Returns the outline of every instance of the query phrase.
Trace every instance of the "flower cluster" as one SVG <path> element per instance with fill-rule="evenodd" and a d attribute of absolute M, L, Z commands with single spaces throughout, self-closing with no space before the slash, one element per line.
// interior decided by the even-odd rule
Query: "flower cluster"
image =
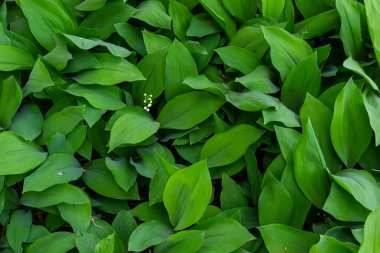
<path fill-rule="evenodd" d="M 150 110 L 151 105 L 152 107 L 152 94 L 149 94 L 149 95 L 145 93 L 144 94 L 144 101 L 143 99 L 144 105 L 144 111 L 145 109 L 148 113 Z"/>

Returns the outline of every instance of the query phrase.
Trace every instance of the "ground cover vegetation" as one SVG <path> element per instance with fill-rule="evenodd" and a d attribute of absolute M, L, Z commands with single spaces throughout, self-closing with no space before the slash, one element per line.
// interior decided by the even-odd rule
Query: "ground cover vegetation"
<path fill-rule="evenodd" d="M 114 0 L 9 0 L 0 2 L 0 248 L 3 253 L 58 253 L 69 252 L 92 253 L 150 252 L 163 253 L 305 253 L 380 253 L 380 96 L 380 1 L 375 0 Z"/>

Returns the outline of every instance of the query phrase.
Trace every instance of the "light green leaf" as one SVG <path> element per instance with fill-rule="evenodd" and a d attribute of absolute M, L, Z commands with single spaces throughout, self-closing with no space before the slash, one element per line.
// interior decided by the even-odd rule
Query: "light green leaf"
<path fill-rule="evenodd" d="M 121 116 L 116 120 L 112 127 L 109 145 L 109 151 L 111 151 L 117 147 L 121 145 L 128 144 L 136 144 L 145 140 L 151 136 L 156 133 L 160 126 L 160 124 L 152 119 L 150 115 L 141 108 L 140 107 L 138 111 L 136 107 L 136 110 L 127 111 Z"/>
<path fill-rule="evenodd" d="M 0 84 L 0 125 L 3 129 L 7 129 L 10 125 L 12 121 L 12 119 L 16 113 L 21 103 L 22 99 L 22 92 L 20 87 L 17 81 L 13 75 L 5 80 Z"/>
<path fill-rule="evenodd" d="M 285 126 L 293 128 L 295 127 L 299 127 L 301 126 L 299 116 L 282 104 L 281 103 L 279 109 L 271 109 L 263 110 L 262 112 L 264 120 L 265 125 L 271 122 L 280 122 Z"/>
<path fill-rule="evenodd" d="M 378 239 L 380 236 L 380 206 L 378 206 L 368 217 L 365 223 L 364 228 L 364 238 L 358 253 L 372 253 L 379 252 L 380 248 L 380 244 L 378 243 Z"/>
<path fill-rule="evenodd" d="M 326 252 L 343 253 L 357 253 L 358 249 L 358 246 L 354 244 L 347 242 L 342 242 L 338 240 L 333 237 L 322 235 L 321 235 L 318 243 L 312 246 L 311 250 L 310 248 L 310 253 L 322 253 Z"/>
<path fill-rule="evenodd" d="M 10 130 L 26 140 L 31 141 L 38 137 L 42 130 L 43 120 L 43 116 L 39 108 L 34 104 L 28 103 L 23 105 L 13 118 L 12 123 L 10 127 Z"/>
<path fill-rule="evenodd" d="M 282 87 L 281 94 L 281 99 L 282 103 L 292 110 L 298 113 L 305 99 L 307 93 L 308 93 L 316 97 L 319 93 L 321 82 L 321 73 L 318 67 L 317 62 L 317 55 L 318 54 L 314 53 L 303 60 L 292 69 L 289 73 Z"/>
<path fill-rule="evenodd" d="M 284 9 L 285 5 L 285 0 L 278 0 L 280 1 L 274 0 L 262 0 L 262 6 L 263 16 L 268 18 L 272 18 L 276 20 L 278 20 L 280 17 Z"/>
<path fill-rule="evenodd" d="M 301 230 L 295 229 L 295 228 L 280 224 L 272 224 L 268 225 L 259 227 L 260 232 L 263 238 L 265 245 L 269 252 L 274 253 L 280 252 L 295 253 L 303 253 L 308 252 L 312 245 L 318 242 L 318 236 L 313 233 Z"/>
<path fill-rule="evenodd" d="M 98 109 L 111 110 L 117 110 L 121 109 L 127 105 L 124 102 L 124 93 L 119 87 L 115 86 L 86 85 L 74 84 L 67 87 L 66 92 L 78 97 L 82 97 L 86 99 L 92 106 Z"/>
<path fill-rule="evenodd" d="M 229 46 L 227 47 L 219 48 L 215 50 L 218 54 L 224 63 L 230 67 L 239 71 L 246 75 L 253 71 L 256 67 L 260 65 L 260 61 L 258 57 L 248 49 L 233 46 Z"/>
<path fill-rule="evenodd" d="M 103 239 L 98 242 L 95 249 L 95 253 L 113 253 L 115 249 L 115 234 L 112 234 Z"/>
<path fill-rule="evenodd" d="M 248 89 L 254 91 L 261 92 L 266 94 L 270 94 L 275 93 L 279 91 L 279 88 L 272 82 L 273 78 L 274 80 L 272 71 L 266 66 L 265 65 L 261 65 L 257 67 L 252 72 L 247 75 L 240 77 L 236 78 L 236 82 L 238 82 L 245 86 Z"/>
<path fill-rule="evenodd" d="M 340 158 L 347 167 L 353 167 L 365 151 L 370 143 L 372 134 L 371 128 L 361 92 L 351 78 L 340 92 L 335 102 L 333 118 L 331 124 L 330 132 L 333 145 Z"/>
<path fill-rule="evenodd" d="M 370 124 L 375 134 L 375 142 L 376 146 L 380 145 L 380 97 L 373 92 L 369 90 L 365 90 L 363 95 L 364 99 L 365 106 L 369 117 Z"/>
<path fill-rule="evenodd" d="M 286 78 L 291 70 L 303 60 L 309 56 L 313 53 L 312 49 L 307 42 L 291 34 L 283 29 L 279 27 L 262 27 L 265 39 L 270 46 L 270 52 L 272 63 L 276 69 L 280 72 L 282 80 L 286 80 Z"/>
<path fill-rule="evenodd" d="M 23 88 L 24 97 L 31 93 L 35 93 L 43 91 L 43 90 L 48 87 L 56 85 L 55 84 L 51 78 L 49 71 L 47 69 L 41 59 L 40 57 L 36 62 L 30 74 L 28 82 L 27 82 Z"/>
<path fill-rule="evenodd" d="M 332 176 L 335 181 L 342 187 L 347 191 L 361 204 L 368 209 L 373 211 L 380 203 L 380 189 L 378 184 L 375 178 L 368 172 L 364 170 L 345 169 Z"/>
<path fill-rule="evenodd" d="M 378 29 L 377 30 L 378 24 L 379 18 L 380 18 L 378 14 L 380 11 L 380 4 L 378 1 L 374 0 L 364 0 L 364 3 L 367 20 L 369 32 L 372 40 L 372 44 L 377 58 L 378 64 L 380 64 L 380 33 Z"/>
<path fill-rule="evenodd" d="M 135 183 L 137 175 L 136 171 L 129 163 L 125 158 L 121 158 L 113 159 L 106 157 L 105 162 L 107 167 L 113 175 L 115 179 L 119 186 L 127 192 L 133 185 Z"/>
<path fill-rule="evenodd" d="M 137 7 L 137 11 L 133 18 L 138 19 L 154 27 L 166 29 L 171 30 L 171 22 L 172 18 L 166 13 L 166 9 L 165 7 L 160 1 L 156 0 L 148 0 L 143 2 Z"/>
<path fill-rule="evenodd" d="M 360 64 L 351 57 L 349 57 L 343 62 L 343 66 L 348 69 L 363 77 L 368 83 L 372 89 L 378 92 L 379 92 L 379 89 L 376 83 L 367 75 L 363 69 Z"/>
<path fill-rule="evenodd" d="M 128 245 L 128 251 L 142 251 L 147 248 L 161 243 L 165 241 L 170 237 L 173 232 L 171 226 L 166 223 L 162 221 L 158 220 L 152 220 L 141 224 L 134 230 L 130 237 Z"/>
<path fill-rule="evenodd" d="M 41 192 L 27 192 L 23 194 L 20 203 L 26 206 L 37 208 L 41 208 L 59 204 L 61 203 L 74 204 L 90 204 L 89 199 L 86 193 L 81 189 L 77 187 L 70 184 L 58 184 L 47 189 Z"/>
<path fill-rule="evenodd" d="M 84 1 L 77 5 L 75 8 L 82 11 L 93 11 L 98 9 L 104 6 L 104 4 L 108 1 L 106 0 L 84 0 Z"/>
<path fill-rule="evenodd" d="M 244 22 L 252 18 L 255 18 L 255 14 L 257 10 L 257 1 L 255 0 L 238 0 L 236 1 L 222 0 L 222 2 L 224 6 L 233 17 L 241 22 Z"/>
<path fill-rule="evenodd" d="M 58 184 L 67 183 L 71 181 L 74 181 L 81 177 L 83 170 L 81 166 L 77 160 L 71 155 L 63 153 L 56 153 L 49 156 L 41 166 L 31 174 L 24 179 L 23 192 L 34 191 L 42 191 L 50 187 Z M 43 178 L 45 180 L 40 180 Z"/>
<path fill-rule="evenodd" d="M 182 82 L 187 85 L 193 89 L 200 90 L 204 90 L 208 92 L 212 93 L 221 97 L 224 97 L 225 95 L 229 90 L 228 86 L 222 83 L 216 83 L 211 81 L 204 75 L 200 75 L 196 76 L 192 76 L 187 78 Z"/>
<path fill-rule="evenodd" d="M 227 174 L 223 173 L 222 178 L 222 190 L 220 196 L 220 201 L 222 209 L 225 210 L 241 207 L 248 207 L 248 201 L 242 188 L 234 180 L 230 178 Z"/>
<path fill-rule="evenodd" d="M 73 33 L 77 26 L 76 21 L 65 5 L 64 1 L 58 0 L 53 2 L 49 1 L 31 0 L 33 1 L 25 0 L 20 0 L 19 5 L 24 14 L 28 20 L 29 27 L 32 33 L 38 42 L 49 51 L 54 48 L 54 38 L 56 35 L 57 31 L 69 33 Z"/>
<path fill-rule="evenodd" d="M 304 194 L 308 198 L 311 203 L 320 208 L 322 208 L 329 192 L 329 181 L 326 169 L 326 164 L 312 125 L 309 119 L 303 130 L 303 133 L 294 150 L 293 156 L 294 160 L 294 173 L 297 183 Z"/>
<path fill-rule="evenodd" d="M 22 138 L 11 132 L 0 132 L 0 175 L 6 175 L 21 174 L 29 171 L 35 168 L 39 165 L 44 162 L 48 154 L 42 150 L 37 144 L 23 140 Z"/>
<path fill-rule="evenodd" d="M 79 231 L 81 232 L 85 232 L 89 229 L 92 210 L 90 203 L 84 204 L 73 204 L 61 203 L 57 205 L 57 207 L 63 220 L 65 220 L 72 228 L 75 233 Z"/>
<path fill-rule="evenodd" d="M 248 242 L 256 239 L 248 230 L 235 220 L 228 218 L 213 217 L 202 222 L 197 226 L 193 229 L 205 231 L 205 236 L 203 244 L 198 253 L 223 253 L 232 252 L 238 249 Z"/>
<path fill-rule="evenodd" d="M 358 2 L 354 0 L 336 0 L 336 7 L 339 13 L 341 21 L 340 33 L 340 37 L 343 43 L 345 53 L 349 57 L 356 59 L 360 59 L 364 57 L 365 53 L 361 28 L 360 6 Z"/>
<path fill-rule="evenodd" d="M 9 244 L 15 253 L 19 253 L 23 252 L 23 243 L 26 242 L 29 236 L 30 231 L 32 223 L 32 212 L 20 209 L 14 212 L 11 217 L 9 223 L 6 227 L 6 236 Z"/>
<path fill-rule="evenodd" d="M 169 12 L 172 19 L 173 32 L 176 36 L 176 37 L 182 41 L 186 41 L 186 31 L 191 21 L 193 16 L 189 9 L 180 1 L 170 1 L 169 6 Z"/>
<path fill-rule="evenodd" d="M 39 238 L 30 245 L 27 250 L 26 253 L 40 253 L 53 252 L 60 253 L 67 252 L 74 248 L 75 248 L 75 236 L 73 233 L 65 232 L 54 232 L 56 233 L 51 233 L 42 237 Z"/>
<path fill-rule="evenodd" d="M 239 109 L 243 111 L 247 111 L 254 112 L 260 111 L 271 108 L 275 109 L 279 109 L 281 104 L 277 98 L 271 96 L 260 92 L 255 91 L 251 91 L 240 93 L 231 91 L 226 94 L 227 101 Z"/>
<path fill-rule="evenodd" d="M 163 108 L 159 114 L 158 118 L 158 122 L 160 122 L 162 128 L 174 129 L 183 130 L 189 129 L 204 121 L 215 112 L 224 104 L 224 100 L 219 97 L 209 93 L 201 91 L 194 91 L 188 93 L 177 96 L 168 102 Z"/>
<path fill-rule="evenodd" d="M 236 30 L 236 25 L 235 21 L 230 15 L 225 8 L 222 3 L 221 0 L 199 0 L 202 5 L 215 20 L 219 25 L 223 29 L 224 29 L 228 37 L 230 38 L 235 34 Z"/>
<path fill-rule="evenodd" d="M 26 51 L 13 46 L 7 45 L 0 45 L 0 55 L 2 56 L 0 62 L 0 70 L 3 71 L 24 70 L 31 70 L 34 65 L 34 60 L 31 54 L 30 54 Z"/>
<path fill-rule="evenodd" d="M 200 219 L 204 213 L 210 200 L 211 196 L 212 187 L 210 175 L 207 166 L 206 161 L 202 161 L 185 168 L 177 171 L 170 177 L 166 185 L 163 196 L 164 204 L 169 214 L 170 221 L 175 228 L 175 230 L 181 230 L 190 226 Z"/>
<path fill-rule="evenodd" d="M 197 67 L 193 57 L 184 45 L 175 38 L 170 48 L 166 58 L 165 79 L 165 96 L 167 100 L 172 99 L 177 96 L 191 90 L 192 89 L 181 83 L 188 77 L 197 75 L 198 73 Z"/>
<path fill-rule="evenodd" d="M 155 251 L 158 253 L 179 253 L 177 252 L 186 253 L 191 253 L 195 252 L 199 250 L 204 240 L 205 235 L 205 231 L 191 230 L 184 230 L 173 235 L 165 242 L 162 243 L 157 246 Z"/>
<path fill-rule="evenodd" d="M 200 159 L 207 159 L 207 163 L 210 168 L 230 164 L 236 161 L 243 156 L 249 147 L 251 145 L 257 141 L 263 135 L 264 131 L 250 125 L 242 124 L 234 127 L 222 133 L 216 134 L 207 140 L 201 151 Z"/>

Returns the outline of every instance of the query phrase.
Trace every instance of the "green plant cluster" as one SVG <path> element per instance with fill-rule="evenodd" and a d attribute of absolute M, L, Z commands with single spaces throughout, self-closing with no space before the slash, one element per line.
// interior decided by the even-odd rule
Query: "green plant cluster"
<path fill-rule="evenodd" d="M 146 252 L 164 253 L 380 253 L 380 85 L 380 0 L 37 0 L 0 0 L 0 251 L 4 253 L 62 253 L 66 252 L 97 253 Z"/>

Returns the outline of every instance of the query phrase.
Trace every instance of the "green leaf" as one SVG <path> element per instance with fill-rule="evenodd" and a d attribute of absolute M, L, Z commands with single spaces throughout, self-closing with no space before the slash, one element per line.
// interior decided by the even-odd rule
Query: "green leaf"
<path fill-rule="evenodd" d="M 229 38 L 230 38 L 235 34 L 236 30 L 236 24 L 234 20 L 227 11 L 220 0 L 199 0 L 202 5 L 207 11 L 215 20 L 219 25 L 226 33 Z"/>
<path fill-rule="evenodd" d="M 55 37 L 56 41 L 55 42 L 55 47 L 50 52 L 43 56 L 43 59 L 48 63 L 53 66 L 56 70 L 61 71 L 66 68 L 68 61 L 73 59 L 72 55 L 69 51 L 67 47 L 67 45 L 64 39 L 59 36 Z"/>
<path fill-rule="evenodd" d="M 293 208 L 293 201 L 291 196 L 287 189 L 272 175 L 269 171 L 268 177 L 266 177 L 267 182 L 263 187 L 259 197 L 258 204 L 258 209 L 260 225 L 277 224 L 289 224 L 290 218 L 292 214 Z M 277 207 L 281 207 L 280 209 Z"/>
<path fill-rule="evenodd" d="M 39 238 L 31 244 L 28 248 L 26 252 L 29 253 L 38 253 L 55 252 L 59 253 L 60 252 L 67 252 L 74 248 L 75 248 L 75 236 L 73 233 L 65 232 L 54 232 L 56 233 L 51 233 L 42 237 Z"/>
<path fill-rule="evenodd" d="M 20 137 L 11 132 L 0 132 L 0 175 L 6 175 L 21 174 L 29 171 L 35 168 L 39 165 L 44 162 L 47 156 L 47 153 L 42 151 L 42 149 L 36 144 L 32 142 L 25 141 Z"/>
<path fill-rule="evenodd" d="M 81 232 L 85 232 L 89 229 L 92 210 L 90 203 L 84 204 L 78 204 L 74 205 L 74 204 L 61 203 L 57 205 L 57 207 L 63 220 L 64 220 L 68 223 L 69 223 L 75 233 L 79 231 Z"/>
<path fill-rule="evenodd" d="M 367 148 L 371 140 L 372 132 L 362 95 L 359 89 L 355 84 L 351 78 L 340 92 L 335 102 L 333 118 L 331 124 L 330 132 L 333 145 L 337 153 L 346 166 L 350 167 L 354 166 Z"/>
<path fill-rule="evenodd" d="M 307 94 L 308 93 L 314 96 L 318 96 L 321 84 L 321 73 L 318 67 L 317 62 L 317 53 L 314 53 L 303 60 L 292 69 L 289 73 L 282 87 L 281 94 L 281 99 L 282 103 L 295 112 L 299 112 Z"/>
<path fill-rule="evenodd" d="M 273 78 L 273 74 L 271 70 L 266 66 L 265 65 L 261 65 L 257 67 L 252 72 L 247 75 L 240 77 L 236 78 L 236 82 L 238 82 L 245 86 L 248 89 L 254 91 L 261 92 L 266 94 L 270 94 L 275 93 L 279 91 L 279 88 L 272 82 Z"/>
<path fill-rule="evenodd" d="M 20 209 L 14 212 L 11 217 L 10 222 L 6 227 L 6 236 L 9 244 L 15 253 L 21 253 L 23 250 L 22 244 L 27 241 L 30 231 L 32 223 L 32 212 Z"/>
<path fill-rule="evenodd" d="M 107 169 L 104 159 L 100 159 L 98 160 L 94 160 L 86 166 L 86 171 L 83 175 L 83 180 L 86 185 L 94 191 L 99 194 L 106 197 L 116 199 L 122 199 L 120 200 L 129 199 L 134 199 L 133 193 L 124 191 L 118 184 L 112 173 Z M 108 187 L 104 187 L 105 184 Z M 132 187 L 131 191 L 134 189 Z"/>
<path fill-rule="evenodd" d="M 118 84 L 124 82 L 129 82 L 141 80 L 145 80 L 145 78 L 136 66 L 130 63 L 126 60 L 109 54 L 97 54 L 96 56 L 100 62 L 99 66 L 93 66 L 96 68 L 94 69 L 87 70 L 80 73 L 72 78 L 79 83 L 84 84 L 90 84 L 111 85 Z"/>
<path fill-rule="evenodd" d="M 255 53 L 257 57 L 261 59 L 267 51 L 269 47 L 269 46 L 264 37 L 263 30 L 259 27 L 247 26 L 243 26 L 245 27 L 240 28 L 232 38 L 229 44 L 231 46 L 235 46 L 244 48 L 248 49 L 254 53 Z"/>
<path fill-rule="evenodd" d="M 372 41 L 372 43 L 378 63 L 379 65 L 380 61 L 380 33 L 377 28 L 377 25 L 379 20 L 379 16 L 378 14 L 380 10 L 380 4 L 378 1 L 372 0 L 364 0 L 365 11 L 367 19 L 368 27 L 369 31 Z"/>
<path fill-rule="evenodd" d="M 268 18 L 272 18 L 276 20 L 277 20 L 280 18 L 285 6 L 285 0 L 275 1 L 277 0 L 262 0 L 262 8 L 263 16 Z"/>
<path fill-rule="evenodd" d="M 132 92 L 133 98 L 141 104 L 143 104 L 144 94 L 148 94 L 152 95 L 152 99 L 158 98 L 164 90 L 165 86 L 165 68 L 167 51 L 163 50 L 159 50 L 155 52 L 145 56 L 137 65 L 142 74 L 147 78 L 143 81 L 137 81 L 133 83 Z"/>
<path fill-rule="evenodd" d="M 147 248 L 161 243 L 165 241 L 170 237 L 173 232 L 171 227 L 166 223 L 162 221 L 158 220 L 152 220 L 141 224 L 134 230 L 130 237 L 128 245 L 128 251 L 142 251 Z"/>
<path fill-rule="evenodd" d="M 2 56 L 0 62 L 0 70 L 3 71 L 24 70 L 31 70 L 34 65 L 34 60 L 32 56 L 27 51 L 8 45 L 0 45 L 0 55 Z"/>
<path fill-rule="evenodd" d="M 364 170 L 347 169 L 341 171 L 334 175 L 332 175 L 333 179 L 342 187 L 347 191 L 360 203 L 365 207 L 370 210 L 374 210 L 380 203 L 380 189 L 378 184 L 375 178 L 368 172 Z"/>
<path fill-rule="evenodd" d="M 364 57 L 365 53 L 361 28 L 361 24 L 360 7 L 357 1 L 351 0 L 336 0 L 336 7 L 339 13 L 341 21 L 340 36 L 343 43 L 345 53 L 349 57 L 356 59 L 360 59 Z"/>
<path fill-rule="evenodd" d="M 219 33 L 222 31 L 218 24 L 207 13 L 199 13 L 201 14 L 194 15 L 192 18 L 186 33 L 187 36 L 196 37 L 203 37 L 205 36 L 214 34 Z"/>
<path fill-rule="evenodd" d="M 124 93 L 119 87 L 115 86 L 86 85 L 74 84 L 67 87 L 66 92 L 78 97 L 82 97 L 86 99 L 92 106 L 98 109 L 111 110 L 117 110 L 121 109 L 126 106 L 124 102 Z"/>
<path fill-rule="evenodd" d="M 115 249 L 115 234 L 112 234 L 110 235 L 98 242 L 95 249 L 95 253 L 113 253 Z"/>
<path fill-rule="evenodd" d="M 166 13 L 166 9 L 165 7 L 160 1 L 156 0 L 148 0 L 143 2 L 137 7 L 137 11 L 133 18 L 140 20 L 154 27 L 166 29 L 171 30 L 171 22 L 172 18 Z"/>
<path fill-rule="evenodd" d="M 118 34 L 126 41 L 128 45 L 141 55 L 144 56 L 147 54 L 143 39 L 142 34 L 140 29 L 130 24 L 126 23 L 118 23 L 114 25 L 114 26 Z"/>
<path fill-rule="evenodd" d="M 304 127 L 302 135 L 295 148 L 293 153 L 294 163 L 294 173 L 297 183 L 304 194 L 315 206 L 322 208 L 329 192 L 329 181 L 326 169 L 326 164 L 317 139 L 313 129 L 312 123 L 309 119 L 305 127 Z"/>
<path fill-rule="evenodd" d="M 118 23 L 124 23 L 128 21 L 133 15 L 136 11 L 136 9 L 127 4 L 120 2 L 110 2 L 105 4 L 102 8 L 96 10 L 89 13 L 86 17 L 80 24 L 80 26 L 86 29 L 82 32 L 90 37 L 95 37 L 104 40 L 110 37 L 116 30 L 114 25 Z M 75 33 L 65 32 L 69 34 L 73 34 Z"/>
<path fill-rule="evenodd" d="M 222 178 L 222 190 L 220 196 L 220 201 L 222 209 L 225 210 L 231 209 L 239 207 L 248 207 L 248 201 L 243 190 L 234 180 L 230 178 L 227 174 L 223 173 Z"/>
<path fill-rule="evenodd" d="M 117 147 L 121 145 L 128 144 L 136 144 L 141 142 L 145 140 L 151 136 L 156 133 L 160 126 L 160 124 L 152 119 L 150 115 L 141 108 L 133 110 L 127 111 L 121 116 L 116 120 L 112 127 L 109 145 L 109 151 L 111 151 Z"/>
<path fill-rule="evenodd" d="M 160 122 L 161 128 L 184 130 L 189 129 L 204 121 L 215 112 L 224 104 L 224 100 L 221 98 L 209 93 L 201 91 L 195 91 L 177 96 L 168 102 L 163 108 L 159 114 L 158 118 L 158 122 Z"/>
<path fill-rule="evenodd" d="M 192 76 L 187 78 L 182 82 L 187 85 L 193 89 L 200 90 L 204 90 L 208 92 L 212 93 L 221 97 L 224 97 L 225 95 L 229 90 L 229 89 L 225 84 L 221 83 L 216 83 L 211 81 L 204 75 L 200 75 L 196 76 Z"/>
<path fill-rule="evenodd" d="M 298 131 L 288 128 L 278 126 L 274 126 L 275 131 L 277 139 L 279 143 L 280 149 L 283 157 L 287 162 L 289 158 L 289 157 L 298 141 L 300 139 L 301 135 Z"/>
<path fill-rule="evenodd" d="M 205 236 L 204 241 L 201 248 L 196 252 L 203 253 L 221 253 L 232 252 L 238 249 L 248 242 L 256 239 L 249 231 L 236 221 L 232 219 L 228 218 L 213 217 L 202 222 L 193 229 L 205 231 Z"/>
<path fill-rule="evenodd" d="M 87 195 L 85 194 L 83 190 L 77 187 L 70 184 L 60 184 L 51 187 L 41 192 L 27 192 L 23 194 L 20 201 L 23 205 L 37 208 L 41 208 L 59 204 L 61 203 L 74 204 L 89 204 L 89 200 Z"/>
<path fill-rule="evenodd" d="M 190 90 L 187 86 L 182 83 L 187 77 L 197 75 L 198 73 L 197 67 L 193 57 L 184 45 L 175 38 L 170 48 L 166 58 L 165 79 L 165 96 L 167 100 L 173 99 L 173 98 Z"/>
<path fill-rule="evenodd" d="M 104 6 L 104 4 L 108 1 L 106 0 L 84 0 L 84 1 L 77 5 L 75 8 L 82 11 L 93 11 L 98 9 Z"/>
<path fill-rule="evenodd" d="M 329 0 L 296 0 L 295 2 L 297 7 L 305 18 L 313 17 L 314 16 L 318 14 L 331 8 L 330 6 L 334 5 L 335 8 L 334 1 L 334 3 L 328 4 Z"/>
<path fill-rule="evenodd" d="M 207 159 L 207 163 L 210 168 L 230 164 L 236 161 L 243 156 L 249 147 L 251 145 L 257 141 L 263 135 L 264 131 L 257 128 L 253 126 L 244 124 L 240 124 L 220 134 L 216 134 L 209 139 L 202 148 L 201 153 L 200 159 Z"/>
<path fill-rule="evenodd" d="M 175 253 L 179 252 L 184 253 L 191 253 L 195 252 L 200 249 L 204 240 L 205 235 L 205 231 L 191 230 L 185 230 L 175 234 L 170 237 L 167 241 L 160 244 L 156 247 L 155 252 L 160 253 Z"/>
<path fill-rule="evenodd" d="M 380 145 L 380 97 L 373 92 L 369 90 L 365 90 L 363 95 L 364 99 L 365 106 L 369 117 L 370 124 L 375 134 L 375 142 L 376 146 Z"/>
<path fill-rule="evenodd" d="M 271 108 L 275 109 L 279 109 L 281 103 L 278 99 L 269 95 L 259 92 L 255 91 L 251 91 L 240 93 L 231 91 L 226 94 L 226 100 L 233 105 L 239 109 L 243 111 L 247 111 L 254 112 L 260 111 Z"/>
<path fill-rule="evenodd" d="M 175 230 L 181 230 L 190 226 L 200 219 L 204 213 L 210 200 L 212 187 L 210 175 L 205 160 L 175 172 L 169 179 L 166 185 L 163 196 L 164 204 L 169 214 L 170 220 Z"/>
<path fill-rule="evenodd" d="M 279 122 L 283 123 L 284 126 L 288 127 L 292 127 L 292 128 L 301 126 L 299 116 L 282 104 L 280 104 L 280 106 L 277 110 L 275 109 L 271 109 L 263 110 L 262 112 L 264 120 L 264 125 L 265 125 L 271 122 Z"/>
<path fill-rule="evenodd" d="M 63 36 L 69 41 L 79 48 L 84 50 L 88 50 L 98 46 L 106 47 L 109 52 L 114 56 L 124 58 L 129 56 L 132 52 L 131 52 L 125 48 L 106 42 L 96 38 L 89 39 L 80 37 L 74 35 L 66 34 L 63 33 Z"/>
<path fill-rule="evenodd" d="M 35 93 L 43 91 L 45 88 L 50 87 L 55 85 L 55 84 L 51 78 L 50 74 L 49 72 L 40 58 L 38 58 L 30 74 L 28 82 L 27 82 L 23 88 L 24 97 L 31 93 Z"/>
<path fill-rule="evenodd" d="M 258 57 L 248 49 L 233 46 L 229 46 L 227 47 L 219 48 L 215 50 L 218 54 L 224 63 L 230 67 L 235 69 L 241 72 L 246 75 L 253 71 L 256 67 L 260 65 L 260 61 Z"/>
<path fill-rule="evenodd" d="M 125 246 L 126 244 L 127 246 L 130 237 L 132 233 L 136 228 L 137 224 L 131 213 L 125 210 L 120 210 L 117 214 L 115 218 L 112 223 L 112 226 L 122 240 Z"/>
<path fill-rule="evenodd" d="M 336 154 L 331 141 L 330 131 L 330 127 L 333 114 L 331 110 L 316 98 L 307 93 L 305 101 L 301 109 L 300 115 L 303 127 L 307 125 L 307 121 L 310 119 L 317 139 L 326 162 L 327 168 L 333 173 L 337 172 L 340 168 L 341 164 Z"/>
<path fill-rule="evenodd" d="M 57 153 L 49 156 L 41 166 L 31 174 L 24 179 L 23 192 L 34 191 L 42 191 L 50 187 L 58 184 L 67 183 L 71 181 L 74 181 L 81 177 L 83 170 L 81 166 L 77 160 L 71 155 L 63 153 Z M 40 180 L 43 178 L 45 180 Z"/>
<path fill-rule="evenodd" d="M 259 227 L 260 232 L 263 238 L 265 245 L 269 252 L 275 253 L 276 252 L 299 253 L 309 252 L 312 245 L 318 242 L 318 236 L 313 233 L 301 230 L 296 229 L 285 225 L 279 224 L 272 224 L 268 225 Z"/>
<path fill-rule="evenodd" d="M 110 170 L 119 186 L 124 190 L 127 192 L 134 184 L 136 180 L 137 175 L 136 171 L 129 163 L 125 158 L 121 158 L 113 159 L 106 157 L 105 162 L 108 169 Z"/>
<path fill-rule="evenodd" d="M 323 208 L 323 210 L 327 212 L 333 216 L 337 219 L 343 221 L 347 221 L 356 222 L 360 221 L 364 222 L 370 212 L 369 210 L 364 207 L 358 202 L 354 198 L 351 194 L 340 186 L 335 182 L 333 182 L 330 191 L 329 195 Z M 348 213 L 347 210 L 351 210 Z"/>
<path fill-rule="evenodd" d="M 343 66 L 348 69 L 363 77 L 368 83 L 373 90 L 379 92 L 379 89 L 377 85 L 365 72 L 360 64 L 351 57 L 349 57 L 343 62 Z"/>
<path fill-rule="evenodd" d="M 280 72 L 282 80 L 286 80 L 286 78 L 291 70 L 302 61 L 313 53 L 311 48 L 307 42 L 291 34 L 283 29 L 279 27 L 262 27 L 265 39 L 270 46 L 270 53 L 272 61 L 273 66 Z"/>
<path fill-rule="evenodd" d="M 179 1 L 170 1 L 169 6 L 169 12 L 172 19 L 173 32 L 176 36 L 178 38 L 182 41 L 186 41 L 186 31 L 191 21 L 193 16 L 189 9 L 182 3 Z"/>
<path fill-rule="evenodd" d="M 322 253 L 326 252 L 347 253 L 356 253 L 358 250 L 358 246 L 348 242 L 342 242 L 338 240 L 333 237 L 322 235 L 321 234 L 319 242 L 310 249 L 310 253 Z"/>
<path fill-rule="evenodd" d="M 335 28 L 339 26 L 340 21 L 339 12 L 335 9 L 327 11 L 314 16 L 314 15 L 310 16 L 310 17 L 295 24 L 294 27 L 295 32 L 302 34 L 304 39 L 309 39 L 318 37 L 323 35 L 327 33 Z M 316 2 L 315 0 L 312 4 L 306 0 L 307 5 L 311 7 Z M 302 2 L 300 1 L 298 0 L 298 2 Z M 309 8 L 312 9 L 314 8 Z"/>
<path fill-rule="evenodd" d="M 240 0 L 232 2 L 233 1 L 226 0 L 222 0 L 223 5 L 234 18 L 242 22 L 244 22 L 252 18 L 255 18 L 255 14 L 257 10 L 257 1 L 255 0 Z"/>
<path fill-rule="evenodd" d="M 19 136 L 26 140 L 31 141 L 38 137 L 42 130 L 43 120 L 43 116 L 39 108 L 34 104 L 28 103 L 23 105 L 13 118 L 12 123 L 10 127 L 10 131 L 14 132 Z"/>
<path fill-rule="evenodd" d="M 380 246 L 377 242 L 380 235 L 380 206 L 378 206 L 368 217 L 365 223 L 364 228 L 364 238 L 358 253 L 377 252 L 380 250 Z"/>
<path fill-rule="evenodd" d="M 28 20 L 29 27 L 33 35 L 38 42 L 49 51 L 54 48 L 54 38 L 56 35 L 57 31 L 72 34 L 77 26 L 76 21 L 67 8 L 62 0 L 53 1 L 27 0 L 19 0 L 19 5 L 22 11 Z"/>
<path fill-rule="evenodd" d="M 17 81 L 13 75 L 5 80 L 0 84 L 0 127 L 5 129 L 9 127 L 12 121 L 12 119 L 16 113 L 21 103 L 22 99 L 22 92 L 20 87 Z"/>

